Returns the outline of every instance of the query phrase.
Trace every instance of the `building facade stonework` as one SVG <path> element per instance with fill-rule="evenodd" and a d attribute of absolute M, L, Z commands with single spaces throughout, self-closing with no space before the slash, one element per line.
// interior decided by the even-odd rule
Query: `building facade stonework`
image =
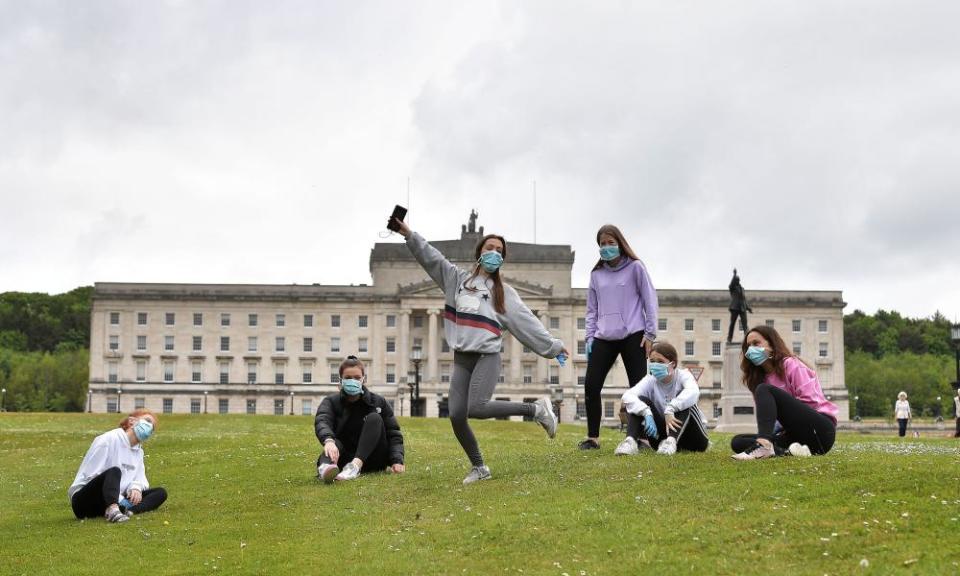
<path fill-rule="evenodd" d="M 143 407 L 162 413 L 232 413 L 313 415 L 323 397 L 337 391 L 337 368 L 346 355 L 357 355 L 367 366 L 367 386 L 390 401 L 398 415 L 409 416 L 418 389 L 415 413 L 429 417 L 446 416 L 446 401 L 454 356 L 443 338 L 443 295 L 401 243 L 376 243 L 370 254 L 371 286 L 95 283 L 92 311 L 88 409 L 95 412 L 127 412 Z M 572 355 L 565 367 L 536 355 L 505 333 L 502 355 L 503 369 L 494 398 L 523 402 L 550 395 L 563 422 L 586 422 L 584 405 L 586 289 L 570 286 L 574 254 L 567 245 L 510 244 L 502 274 L 554 335 L 563 340 Z M 841 420 L 848 419 L 848 399 L 844 381 L 843 302 L 840 291 L 750 291 L 751 322 L 772 324 L 800 357 L 817 370 L 826 395 L 840 407 Z M 681 364 L 699 374 L 701 411 L 713 420 L 719 416 L 724 342 L 729 319 L 727 290 L 659 290 L 659 339 L 671 342 L 680 354 Z M 483 232 L 463 227 L 460 239 L 431 242 L 453 262 L 464 268 L 474 265 L 474 247 Z M 608 377 L 603 393 L 604 424 L 619 424 L 620 396 L 629 384 L 619 359 Z M 419 363 L 410 358 L 416 348 L 421 353 Z M 655 282 L 665 274 L 650 271 Z"/>

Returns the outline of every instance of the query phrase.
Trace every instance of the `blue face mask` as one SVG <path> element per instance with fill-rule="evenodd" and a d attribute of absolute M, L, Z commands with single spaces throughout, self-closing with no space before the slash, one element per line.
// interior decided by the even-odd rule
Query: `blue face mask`
<path fill-rule="evenodd" d="M 503 258 L 500 253 L 493 251 L 482 252 L 479 262 L 485 271 L 489 273 L 494 273 L 499 269 L 503 262 Z"/>
<path fill-rule="evenodd" d="M 615 259 L 620 256 L 619 246 L 615 245 L 605 245 L 601 246 L 599 250 L 601 259 L 605 261 L 611 261 Z"/>
<path fill-rule="evenodd" d="M 669 372 L 669 365 L 664 363 L 656 362 L 648 362 L 648 370 L 650 374 L 654 376 L 658 380 L 663 380 L 668 376 Z"/>
<path fill-rule="evenodd" d="M 362 393 L 362 380 L 350 379 L 342 379 L 342 389 L 344 393 L 350 396 L 354 396 L 358 395 Z"/>
<path fill-rule="evenodd" d="M 139 419 L 133 428 L 135 435 L 139 442 L 144 442 L 150 438 L 153 432 L 153 425 L 149 420 L 143 419 Z"/>
<path fill-rule="evenodd" d="M 769 355 L 765 348 L 757 346 L 750 346 L 745 353 L 745 357 L 752 363 L 757 366 L 759 366 L 769 359 Z"/>

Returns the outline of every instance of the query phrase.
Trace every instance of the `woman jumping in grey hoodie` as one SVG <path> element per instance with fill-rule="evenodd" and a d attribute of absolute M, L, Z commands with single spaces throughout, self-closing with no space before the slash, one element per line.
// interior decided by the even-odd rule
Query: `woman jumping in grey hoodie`
<path fill-rule="evenodd" d="M 478 444 L 468 423 L 468 418 L 493 418 L 519 415 L 532 417 L 554 438 L 557 421 L 549 398 L 542 398 L 533 403 L 523 403 L 491 400 L 501 369 L 500 353 L 503 329 L 508 330 L 516 339 L 539 355 L 548 358 L 569 355 L 562 342 L 551 335 L 520 298 L 515 289 L 501 281 L 499 269 L 507 255 L 507 242 L 498 235 L 483 236 L 475 250 L 476 266 L 470 271 L 462 270 L 448 261 L 440 252 L 400 220 L 392 219 L 390 225 L 406 238 L 406 245 L 427 273 L 442 289 L 445 297 L 444 326 L 446 340 L 454 352 L 454 368 L 449 389 L 449 415 L 455 435 L 471 462 L 472 468 L 462 482 L 467 484 L 491 478 L 490 470 L 484 463 Z"/>

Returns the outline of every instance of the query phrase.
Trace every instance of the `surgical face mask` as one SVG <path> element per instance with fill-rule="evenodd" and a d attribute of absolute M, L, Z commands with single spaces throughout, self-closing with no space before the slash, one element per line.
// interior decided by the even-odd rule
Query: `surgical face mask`
<path fill-rule="evenodd" d="M 497 271 L 502 264 L 503 258 L 500 253 L 493 251 L 482 252 L 479 262 L 485 271 L 489 273 L 493 273 Z"/>
<path fill-rule="evenodd" d="M 658 362 L 648 362 L 648 370 L 650 374 L 654 376 L 658 380 L 664 380 L 668 376 L 669 372 L 669 364 L 662 363 Z"/>
<path fill-rule="evenodd" d="M 344 393 L 350 396 L 354 396 L 358 395 L 362 393 L 362 380 L 352 379 L 347 378 L 342 380 L 342 389 Z"/>
<path fill-rule="evenodd" d="M 615 259 L 620 256 L 619 246 L 615 245 L 605 245 L 601 246 L 599 250 L 601 259 L 605 261 L 610 261 Z"/>
<path fill-rule="evenodd" d="M 757 346 L 750 346 L 745 353 L 745 357 L 752 363 L 757 366 L 759 366 L 769 359 L 769 355 L 765 348 Z"/>
<path fill-rule="evenodd" d="M 139 442 L 144 442 L 150 438 L 153 432 L 153 425 L 149 420 L 143 419 L 139 419 L 133 428 L 135 435 Z"/>

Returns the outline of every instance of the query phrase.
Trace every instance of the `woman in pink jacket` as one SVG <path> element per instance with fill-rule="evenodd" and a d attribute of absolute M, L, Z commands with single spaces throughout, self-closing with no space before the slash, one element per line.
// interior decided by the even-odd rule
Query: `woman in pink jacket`
<path fill-rule="evenodd" d="M 732 440 L 733 458 L 739 460 L 753 460 L 778 456 L 788 453 L 798 456 L 808 456 L 812 454 L 824 454 L 830 450 L 835 441 L 837 407 L 825 398 L 815 371 L 792 353 L 778 333 L 773 328 L 761 325 L 751 329 L 742 345 L 743 355 L 741 366 L 744 382 L 754 396 L 758 433 L 737 435 Z"/>

